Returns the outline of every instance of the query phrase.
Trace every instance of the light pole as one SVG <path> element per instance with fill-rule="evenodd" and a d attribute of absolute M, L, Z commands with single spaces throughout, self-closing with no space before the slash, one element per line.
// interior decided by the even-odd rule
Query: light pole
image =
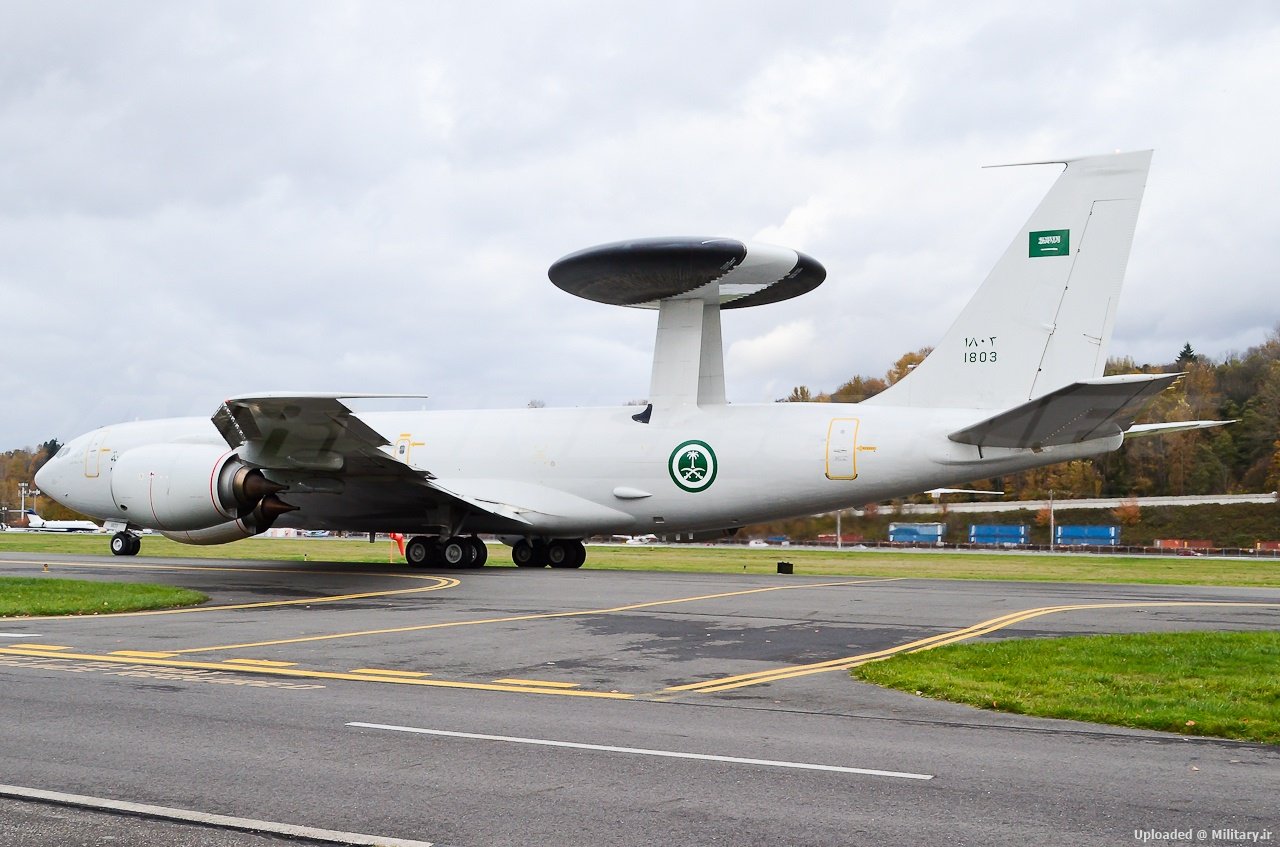
<path fill-rule="evenodd" d="M 838 510 L 836 513 L 836 549 L 838 550 L 842 549 L 842 538 L 841 521 L 842 511 Z"/>
<path fill-rule="evenodd" d="M 1050 532 L 1049 541 L 1049 546 L 1050 552 L 1053 552 L 1055 547 L 1055 538 L 1056 534 L 1055 529 L 1054 500 L 1054 490 L 1051 488 L 1049 498 L 1049 528 Z"/>
<path fill-rule="evenodd" d="M 26 496 L 28 488 L 28 484 L 24 482 L 20 482 L 18 486 L 19 488 L 21 502 L 20 509 L 21 514 L 25 514 L 26 508 Z"/>

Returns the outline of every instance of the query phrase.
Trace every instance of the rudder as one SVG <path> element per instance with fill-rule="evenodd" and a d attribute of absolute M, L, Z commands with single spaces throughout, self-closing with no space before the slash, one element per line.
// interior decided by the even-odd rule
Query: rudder
<path fill-rule="evenodd" d="M 937 347 L 914 371 L 886 391 L 864 402 L 887 405 L 996 409 L 1012 407 L 1072 383 L 1101 376 L 1152 154 L 1152 150 L 1064 160 L 1067 166 Z"/>

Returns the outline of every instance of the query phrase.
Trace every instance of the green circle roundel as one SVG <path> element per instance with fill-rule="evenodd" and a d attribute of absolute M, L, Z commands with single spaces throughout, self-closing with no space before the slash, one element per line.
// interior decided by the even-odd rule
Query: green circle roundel
<path fill-rule="evenodd" d="M 673 450 L 669 460 L 669 473 L 674 483 L 683 490 L 689 492 L 699 492 L 708 489 L 715 479 L 719 467 L 714 451 L 707 443 L 699 440 L 690 440 L 682 443 Z"/>

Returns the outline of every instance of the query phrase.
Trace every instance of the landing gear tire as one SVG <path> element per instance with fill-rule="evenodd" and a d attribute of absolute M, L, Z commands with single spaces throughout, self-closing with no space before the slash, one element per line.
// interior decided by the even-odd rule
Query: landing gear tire
<path fill-rule="evenodd" d="M 488 546 L 475 535 L 467 539 L 474 552 L 469 568 L 480 568 L 485 566 L 488 556 Z"/>
<path fill-rule="evenodd" d="M 538 548 L 526 540 L 521 540 L 512 547 L 512 559 L 517 566 L 530 568 L 537 567 L 542 567 L 546 564 L 544 556 Z"/>
<path fill-rule="evenodd" d="M 415 568 L 427 568 L 435 564 L 437 541 L 429 537 L 420 536 L 412 538 L 405 546 L 405 559 L 409 566 Z"/>
<path fill-rule="evenodd" d="M 586 556 L 585 547 L 581 541 L 569 539 L 556 539 L 547 545 L 547 558 L 552 568 L 579 568 L 585 562 Z"/>
<path fill-rule="evenodd" d="M 110 548 L 113 555 L 120 556 L 132 556 L 137 554 L 140 550 L 141 543 L 139 539 L 131 533 L 127 532 L 121 532 L 114 534 L 110 542 Z"/>
<path fill-rule="evenodd" d="M 469 539 L 463 537 L 455 536 L 446 540 L 440 548 L 440 554 L 445 566 L 451 568 L 465 568 L 470 567 L 477 554 Z"/>
<path fill-rule="evenodd" d="M 551 567 L 556 569 L 570 567 L 571 553 L 569 542 L 561 540 L 554 540 L 549 542 L 546 548 L 546 557 Z"/>

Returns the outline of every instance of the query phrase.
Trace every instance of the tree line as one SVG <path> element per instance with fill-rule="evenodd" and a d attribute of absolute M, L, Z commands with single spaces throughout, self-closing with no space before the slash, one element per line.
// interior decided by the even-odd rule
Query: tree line
<path fill-rule="evenodd" d="M 83 517 L 57 503 L 42 493 L 38 499 L 33 499 L 32 492 L 35 488 L 34 475 L 41 466 L 62 447 L 58 439 L 51 439 L 34 448 L 8 450 L 0 455 L 0 505 L 8 509 L 0 518 L 0 522 L 11 523 L 16 522 L 22 501 L 20 484 L 26 483 L 29 487 L 26 499 L 27 508 L 37 507 L 43 517 L 51 519 L 71 519 Z"/>

